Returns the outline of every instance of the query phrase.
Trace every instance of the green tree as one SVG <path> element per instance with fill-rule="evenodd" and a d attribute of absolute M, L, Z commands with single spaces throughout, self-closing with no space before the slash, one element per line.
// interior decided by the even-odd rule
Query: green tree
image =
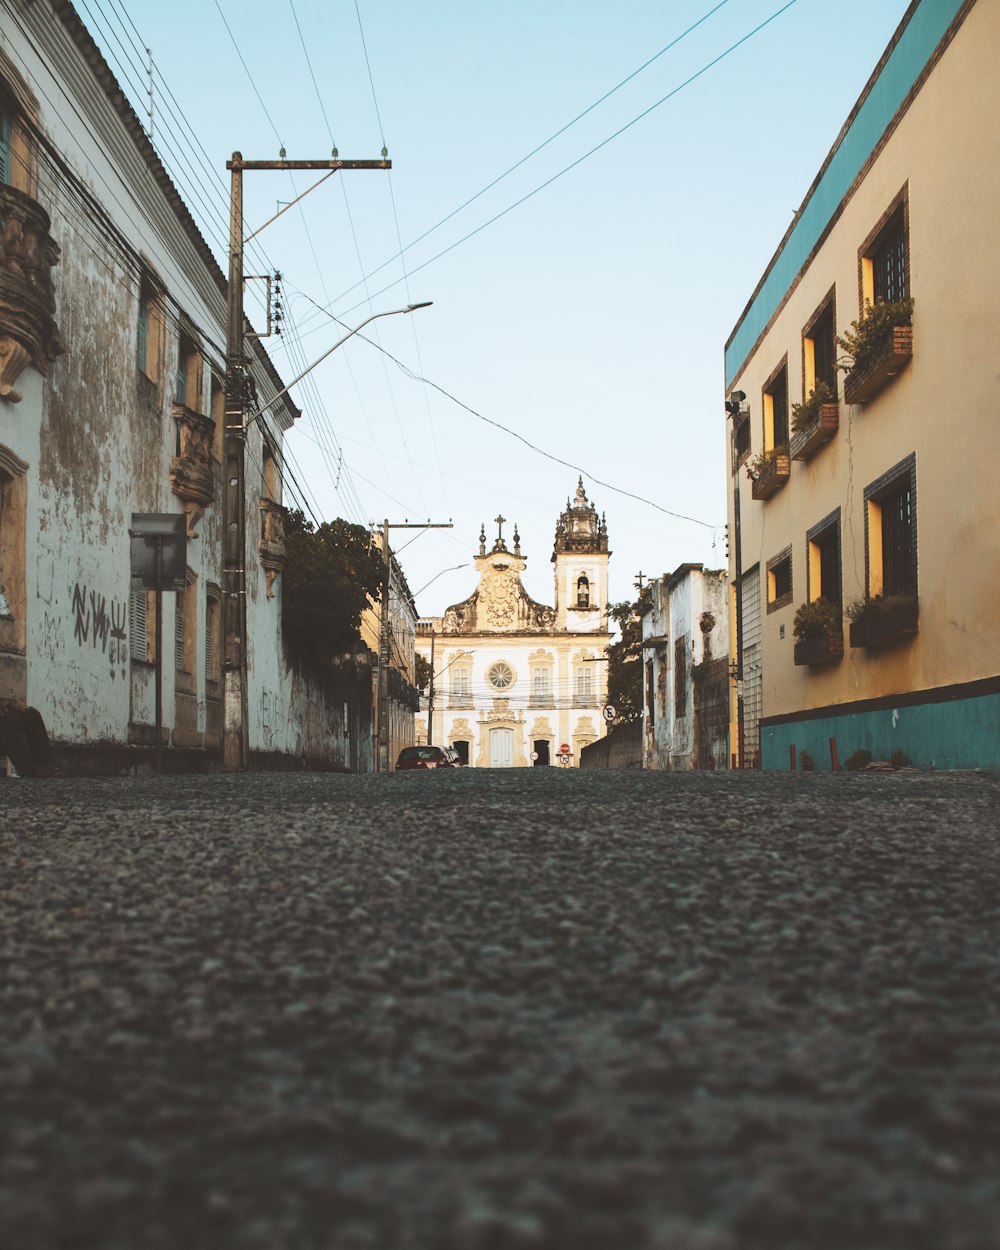
<path fill-rule="evenodd" d="M 644 588 L 635 602 L 623 602 L 609 606 L 609 616 L 618 626 L 620 637 L 606 648 L 608 659 L 608 701 L 617 709 L 617 724 L 631 723 L 641 718 L 643 707 L 643 678 L 641 613 L 649 602 L 649 589 Z"/>
<path fill-rule="evenodd" d="M 356 651 L 360 644 L 359 626 L 362 614 L 371 600 L 378 600 L 386 572 L 380 552 L 373 544 L 367 529 L 339 519 L 315 527 L 300 511 L 289 511 L 285 521 L 286 561 L 282 576 L 282 620 L 284 641 L 290 660 L 311 667 L 326 668 L 334 655 Z"/>
<path fill-rule="evenodd" d="M 417 652 L 415 656 L 415 683 L 418 689 L 425 691 L 429 690 L 431 674 L 431 664 L 421 653 Z"/>

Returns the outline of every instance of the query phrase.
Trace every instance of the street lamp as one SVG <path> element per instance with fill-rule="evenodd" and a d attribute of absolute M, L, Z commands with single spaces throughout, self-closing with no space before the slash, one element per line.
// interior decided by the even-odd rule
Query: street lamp
<path fill-rule="evenodd" d="M 335 351 L 374 320 L 395 315 L 405 315 L 432 305 L 433 301 L 425 301 L 400 308 L 374 313 L 360 323 L 329 348 L 292 381 L 247 419 L 247 428 L 292 388 Z"/>
<path fill-rule="evenodd" d="M 436 574 L 422 587 L 411 595 L 411 598 L 415 603 L 416 597 L 429 587 L 436 579 L 445 573 L 469 566 L 467 561 L 456 566 L 452 566 L 441 570 Z"/>

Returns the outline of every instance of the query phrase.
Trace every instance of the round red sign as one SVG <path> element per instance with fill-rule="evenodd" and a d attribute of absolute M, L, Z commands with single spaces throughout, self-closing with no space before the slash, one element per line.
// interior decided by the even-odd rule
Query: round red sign
<path fill-rule="evenodd" d="M 569 744 L 563 743 L 560 747 L 560 754 L 570 754 L 570 748 Z"/>

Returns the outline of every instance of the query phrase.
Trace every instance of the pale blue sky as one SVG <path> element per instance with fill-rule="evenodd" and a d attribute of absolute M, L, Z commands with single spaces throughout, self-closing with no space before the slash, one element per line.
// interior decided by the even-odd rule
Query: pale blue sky
<path fill-rule="evenodd" d="M 225 162 L 235 148 L 251 159 L 277 158 L 280 138 L 291 158 L 327 157 L 333 136 L 344 158 L 377 158 L 385 138 L 394 171 L 337 175 L 262 234 L 259 264 L 282 270 L 293 324 L 271 351 L 278 369 L 290 379 L 345 332 L 314 306 L 327 305 L 352 328 L 372 312 L 430 299 L 434 308 L 373 324 L 385 349 L 469 407 L 585 471 L 585 487 L 609 523 L 613 599 L 632 597 L 634 573 L 659 574 L 690 560 L 721 568 L 728 470 L 724 444 L 723 345 L 904 11 L 907 0 L 800 0 L 687 87 L 681 85 L 783 6 L 778 0 L 674 0 L 610 3 L 359 0 L 172 0 L 77 0 L 79 10 L 144 118 L 147 98 L 136 45 L 151 47 L 157 70 L 154 141 L 223 264 L 228 188 Z M 318 518 L 454 520 L 454 530 L 396 534 L 393 540 L 423 615 L 436 614 L 471 591 L 480 522 L 502 513 L 520 528 L 529 594 L 551 603 L 553 526 L 578 476 L 406 375 L 373 347 L 354 338 L 294 392 L 305 414 L 290 442 L 292 471 Z M 403 256 L 398 252 L 537 147 L 714 8 L 710 17 L 613 96 Z M 249 232 L 295 194 L 288 174 L 247 174 L 244 211 Z M 531 192 L 678 88 L 675 95 L 536 195 L 438 259 L 432 258 Z M 614 492 L 612 485 L 707 524 L 692 524 Z M 180 107 L 204 151 L 181 137 Z M 263 107 L 233 45 L 223 14 L 256 84 Z"/>

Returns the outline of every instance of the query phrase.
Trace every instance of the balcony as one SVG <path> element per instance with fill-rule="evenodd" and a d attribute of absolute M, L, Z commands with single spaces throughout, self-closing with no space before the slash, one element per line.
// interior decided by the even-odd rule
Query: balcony
<path fill-rule="evenodd" d="M 50 218 L 33 198 L 10 186 L 0 184 L 0 399 L 16 404 L 22 398 L 14 385 L 28 362 L 43 375 L 52 361 L 64 351 L 55 321 L 55 298 L 51 272 L 59 257 L 59 248 L 49 234 Z"/>
<path fill-rule="evenodd" d="M 173 409 L 174 417 L 178 427 L 178 454 L 171 459 L 169 477 L 171 489 L 180 499 L 187 521 L 187 537 L 198 538 L 196 527 L 205 509 L 214 499 L 214 484 L 212 464 L 212 445 L 214 434 L 214 425 L 210 418 L 175 403 Z"/>
<path fill-rule="evenodd" d="M 284 526 L 285 508 L 269 498 L 262 498 L 259 502 L 261 513 L 261 537 L 259 545 L 260 562 L 265 572 L 267 598 L 275 598 L 274 584 L 284 568 L 286 557 Z"/>
<path fill-rule="evenodd" d="M 855 365 L 846 376 L 844 384 L 844 397 L 847 403 L 863 404 L 876 396 L 909 363 L 913 353 L 912 325 L 889 327 L 880 339 L 874 350 L 861 365 Z"/>

